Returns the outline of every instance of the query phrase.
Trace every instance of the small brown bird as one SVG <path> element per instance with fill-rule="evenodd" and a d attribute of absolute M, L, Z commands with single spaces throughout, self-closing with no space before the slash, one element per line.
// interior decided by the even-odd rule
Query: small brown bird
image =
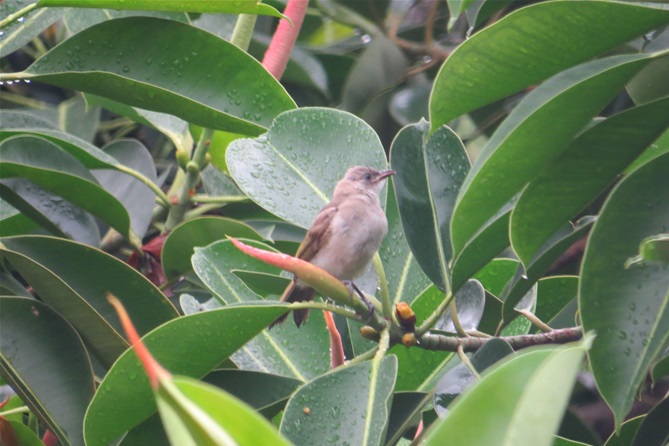
<path fill-rule="evenodd" d="M 320 211 L 295 256 L 316 265 L 342 281 L 349 281 L 364 274 L 387 232 L 387 219 L 380 205 L 379 196 L 385 179 L 396 172 L 392 170 L 378 171 L 370 167 L 358 166 L 349 169 L 342 180 L 335 187 L 332 200 Z M 295 276 L 280 298 L 281 302 L 300 302 L 313 300 L 317 292 Z M 309 309 L 300 309 L 293 312 L 294 321 L 298 327 L 307 320 Z M 287 313 L 272 323 L 270 327 L 282 323 L 287 317 Z"/>

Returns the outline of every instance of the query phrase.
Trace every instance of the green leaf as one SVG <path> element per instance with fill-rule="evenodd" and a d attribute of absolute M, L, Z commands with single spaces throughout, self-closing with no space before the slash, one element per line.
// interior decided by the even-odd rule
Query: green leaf
<path fill-rule="evenodd" d="M 669 337 L 669 273 L 669 265 L 661 263 L 638 264 L 625 268 L 625 261 L 637 252 L 639 244 L 645 237 L 669 231 L 669 178 L 666 174 L 669 170 L 669 154 L 664 154 L 640 167 L 619 183 L 609 196 L 591 232 L 582 265 L 579 293 L 579 307 L 584 329 L 598 332 L 589 357 L 598 388 L 612 410 L 618 427 L 631 407 L 639 386 L 645 378 L 649 365 Z"/>
<path fill-rule="evenodd" d="M 477 329 L 484 311 L 485 301 L 485 291 L 482 284 L 475 279 L 471 279 L 455 293 L 455 303 L 460 326 L 467 332 Z M 451 333 L 458 333 L 452 318 L 450 306 L 441 318 L 437 322 L 434 327 L 435 329 Z"/>
<path fill-rule="evenodd" d="M 569 399 L 577 374 L 580 370 L 587 344 L 581 343 L 557 348 L 538 348 L 527 350 L 487 372 L 478 383 L 460 396 L 450 407 L 448 416 L 434 424 L 425 436 L 424 444 L 428 446 L 447 443 L 454 446 L 463 446 L 488 444 L 522 446 L 551 446 Z M 467 422 L 473 418 L 478 419 L 477 423 Z"/>
<path fill-rule="evenodd" d="M 262 332 L 231 358 L 242 369 L 272 373 L 305 381 L 327 371 L 329 367 L 329 339 L 326 332 L 321 311 L 313 311 L 307 322 L 298 329 L 294 324 L 287 323 Z M 210 245 L 204 248 L 196 248 L 192 260 L 194 270 L 207 287 L 223 302 L 228 305 L 234 304 L 263 302 L 261 298 L 245 285 L 233 272 L 240 270 L 279 275 L 280 269 L 244 254 L 227 239 Z M 244 241 L 249 245 L 272 251 L 270 247 L 258 242 Z"/>
<path fill-rule="evenodd" d="M 388 233 L 383 241 L 379 252 L 384 268 L 387 279 L 391 303 L 406 302 L 410 303 L 431 283 L 420 267 L 411 251 L 402 227 L 398 206 L 394 191 L 394 179 L 390 178 L 386 207 L 386 217 L 388 221 Z"/>
<path fill-rule="evenodd" d="M 46 127 L 39 128 L 35 127 L 12 126 L 11 124 L 5 124 L 0 130 L 0 140 L 4 140 L 13 136 L 20 135 L 33 135 L 40 138 L 45 139 L 55 144 L 78 160 L 81 164 L 90 169 L 100 169 L 104 168 L 115 169 L 119 163 L 116 159 L 95 146 L 77 137 L 64 132 Z M 5 119 L 4 113 L 0 113 L 0 119 Z"/>
<path fill-rule="evenodd" d="M 62 16 L 65 10 L 61 8 L 35 10 L 8 25 L 2 29 L 2 34 L 0 34 L 0 58 L 4 58 L 10 54 L 24 46 Z M 19 0 L 4 0 L 0 6 L 0 17 L 4 18 L 27 6 L 26 2 Z"/>
<path fill-rule="evenodd" d="M 355 63 L 349 73 L 342 91 L 341 106 L 344 110 L 359 114 L 369 105 L 372 100 L 380 94 L 403 81 L 406 71 L 409 66 L 407 58 L 395 42 L 379 33 L 371 40 Z"/>
<path fill-rule="evenodd" d="M 662 58 L 650 64 L 639 73 L 627 86 L 627 91 L 636 104 L 644 104 L 659 98 L 669 96 L 669 89 L 664 81 L 666 74 L 669 69 L 669 58 Z"/>
<path fill-rule="evenodd" d="M 24 72 L 27 78 L 108 98 L 136 107 L 172 114 L 189 122 L 212 128 L 254 135 L 260 134 L 278 113 L 296 106 L 278 82 L 256 61 L 234 45 L 206 32 L 179 22 L 147 17 L 130 17 L 107 21 L 86 29 L 67 40 L 36 61 Z M 151 39 L 145 39 L 147 28 L 153 29 Z M 70 56 L 75 51 L 77 58 Z"/>
<path fill-rule="evenodd" d="M 241 347 L 285 311 L 285 305 L 246 305 L 225 308 L 178 318 L 159 327 L 143 337 L 143 341 L 157 361 L 171 372 L 198 379 L 202 377 Z M 84 433 L 87 446 L 104 446 L 156 412 L 156 406 L 148 380 L 134 351 L 128 349 L 107 373 L 89 407 L 84 423 Z M 123 405 L 123 410 L 117 410 L 120 401 Z"/>
<path fill-rule="evenodd" d="M 162 380 L 156 393 L 157 404 L 170 441 L 174 445 L 182 445 L 191 444 L 195 446 L 241 444 L 260 444 L 289 445 L 286 440 L 282 438 L 271 423 L 256 413 L 253 409 L 229 394 L 211 385 L 184 377 L 174 377 L 173 380 Z"/>
<path fill-rule="evenodd" d="M 591 217 L 584 217 L 574 226 L 569 222 L 545 242 L 528 262 L 524 265 L 519 265 L 514 276 L 499 297 L 504 301 L 503 312 L 503 322 L 507 324 L 518 316 L 515 307 L 522 298 L 563 253 L 578 240 L 584 237 L 590 229 L 595 219 Z"/>
<path fill-rule="evenodd" d="M 338 444 L 342 442 L 364 445 L 382 445 L 385 438 L 397 369 L 397 360 L 392 356 L 386 356 L 379 360 L 369 361 L 348 367 L 343 367 L 318 377 L 300 388 L 288 402 L 281 423 L 281 433 L 297 444 Z"/>
<path fill-rule="evenodd" d="M 569 1 L 552 1 L 539 3 L 515 11 L 483 30 L 475 34 L 458 47 L 442 66 L 436 78 L 430 101 L 430 117 L 432 132 L 454 118 L 512 94 L 577 64 L 584 62 L 633 38 L 669 22 L 669 11 L 661 7 L 610 1 L 573 2 Z M 559 57 L 555 57 L 555 49 L 559 47 Z"/>
<path fill-rule="evenodd" d="M 35 299 L 15 297 L 1 297 L 0 302 L 0 367 L 3 377 L 21 397 L 31 410 L 58 438 L 65 445 L 84 445 L 82 434 L 82 422 L 85 411 L 95 391 L 91 362 L 81 339 L 71 325 L 50 307 Z"/>
<path fill-rule="evenodd" d="M 130 219 L 127 211 L 124 207 L 114 196 L 102 189 L 90 172 L 73 157 L 56 145 L 44 139 L 30 136 L 16 136 L 0 142 L 0 178 L 6 179 L 19 177 L 31 181 L 39 186 L 56 194 L 96 216 L 117 230 L 127 238 L 130 238 Z M 4 198 L 12 203 L 11 197 Z"/>
<path fill-rule="evenodd" d="M 639 255 L 629 258 L 626 262 L 626 268 L 628 268 L 634 264 L 645 261 L 669 263 L 669 234 L 660 234 L 648 237 L 642 241 L 639 247 Z"/>
<path fill-rule="evenodd" d="M 208 12 L 212 13 L 241 14 L 268 15 L 282 18 L 282 14 L 270 5 L 260 3 L 260 0 L 239 0 L 232 2 L 228 0 L 210 0 L 206 1 L 196 0 L 188 0 L 176 2 L 172 0 L 136 0 L 130 3 L 123 0 L 38 0 L 38 7 L 57 7 L 102 8 L 129 10 L 149 10 L 203 13 Z"/>
<path fill-rule="evenodd" d="M 454 260 L 452 268 L 452 284 L 453 290 L 458 290 L 466 281 L 480 270 L 497 255 L 510 245 L 508 228 L 512 209 L 516 201 L 512 201 L 499 210 L 491 219 L 482 226 L 479 230 L 465 245 L 460 253 Z"/>
<path fill-rule="evenodd" d="M 430 351 L 422 348 L 412 348 L 408 349 L 402 345 L 398 344 L 390 349 L 389 353 L 395 355 L 398 360 L 398 372 L 395 391 L 429 391 L 433 388 L 435 379 L 453 356 L 453 353 L 447 352 Z M 430 285 L 411 304 L 411 308 L 415 312 L 418 325 L 433 313 L 445 297 L 443 292 L 434 285 Z"/>
<path fill-rule="evenodd" d="M 30 234 L 36 232 L 39 228 L 36 222 L 30 219 L 26 214 L 22 213 L 17 209 L 4 200 L 0 198 L 0 228 L 2 228 L 2 236 L 6 236 Z M 97 244 L 99 241 L 99 233 L 95 232 L 95 233 L 91 240 Z"/>
<path fill-rule="evenodd" d="M 77 95 L 60 103 L 57 109 L 58 122 L 60 129 L 64 132 L 78 137 L 90 143 L 93 142 L 99 124 L 101 111 L 99 107 L 92 107 L 88 105 L 81 94 Z"/>
<path fill-rule="evenodd" d="M 6 197 L 12 204 L 6 204 L 9 209 L 13 208 L 20 212 L 15 216 L 18 221 L 11 221 L 11 226 L 3 222 L 2 231 L 3 236 L 30 234 L 38 232 L 40 226 L 54 235 L 69 239 L 92 246 L 98 246 L 100 242 L 100 230 L 94 218 L 88 213 L 59 196 L 44 189 L 25 179 L 15 178 L 0 181 L 0 196 Z M 8 202 L 0 198 L 3 204 Z"/>
<path fill-rule="evenodd" d="M 214 371 L 202 379 L 206 382 L 221 388 L 267 416 L 267 411 L 278 405 L 286 402 L 291 395 L 303 382 L 299 380 L 271 374 L 245 370 L 228 369 Z M 270 416 L 274 415 L 281 409 L 277 409 Z"/>
<path fill-rule="evenodd" d="M 40 298 L 69 321 L 78 330 L 91 352 L 108 368 L 129 345 L 122 336 L 123 331 L 114 311 L 106 300 L 106 294 L 110 292 L 120 299 L 135 323 L 139 332 L 144 333 L 177 316 L 177 312 L 166 297 L 150 282 L 137 271 L 114 257 L 96 249 L 63 239 L 39 236 L 0 238 L 0 253 L 33 288 Z"/>
<path fill-rule="evenodd" d="M 309 228 L 318 212 L 329 200 L 336 184 L 350 167 L 357 165 L 365 165 L 380 169 L 386 166 L 385 153 L 376 133 L 362 120 L 349 113 L 327 108 L 302 108 L 283 113 L 274 120 L 267 134 L 255 139 L 239 139 L 232 142 L 228 148 L 226 155 L 227 164 L 231 175 L 246 195 L 271 213 L 303 228 Z M 385 203 L 385 192 L 381 197 L 381 203 Z"/>
<path fill-rule="evenodd" d="M 440 417 L 446 417 L 448 412 L 447 406 L 458 396 L 477 382 L 477 378 L 466 364 L 460 363 L 449 370 L 437 383 L 435 387 L 434 404 L 435 410 Z M 485 370 L 504 358 L 509 355 L 515 355 L 512 347 L 505 341 L 499 338 L 494 338 L 487 342 L 470 357 L 470 361 L 475 370 L 480 374 Z"/>
<path fill-rule="evenodd" d="M 163 269 L 168 280 L 173 279 L 192 271 L 191 259 L 195 247 L 203 247 L 219 240 L 225 239 L 227 236 L 257 240 L 261 240 L 260 236 L 249 226 L 239 221 L 226 218 L 205 216 L 184 222 L 172 230 L 165 241 L 161 256 Z"/>
<path fill-rule="evenodd" d="M 21 422 L 9 420 L 8 422 L 11 426 L 18 441 L 17 445 L 24 446 L 44 446 L 44 444 L 33 430 Z M 0 419 L 0 423 L 4 424 L 5 420 Z"/>
<path fill-rule="evenodd" d="M 422 121 L 418 124 L 407 126 L 400 131 L 393 142 L 391 150 L 391 165 L 397 172 L 394 179 L 397 200 L 405 234 L 414 255 L 425 273 L 441 290 L 448 289 L 448 263 L 452 257 L 449 226 L 450 220 L 458 193 L 470 166 L 464 146 L 458 136 L 448 127 L 441 127 L 428 138 L 429 123 Z"/>
<path fill-rule="evenodd" d="M 138 16 L 160 18 L 177 21 L 187 24 L 191 23 L 187 13 L 179 12 L 171 12 L 147 10 L 143 11 L 102 9 L 76 8 L 68 8 L 63 18 L 63 22 L 70 35 L 74 35 L 96 24 L 113 19 Z"/>
<path fill-rule="evenodd" d="M 665 446 L 669 440 L 669 430 L 666 421 L 669 417 L 669 397 L 665 397 L 650 410 L 639 427 L 634 438 L 634 442 L 630 446 Z"/>
<path fill-rule="evenodd" d="M 617 432 L 613 432 L 606 442 L 604 446 L 631 446 L 639 427 L 645 418 L 645 415 L 636 417 L 623 422 Z"/>
<path fill-rule="evenodd" d="M 600 122 L 577 137 L 557 160 L 548 166 L 522 193 L 512 214 L 510 229 L 511 242 L 515 252 L 526 266 L 531 258 L 553 233 L 575 216 L 610 185 L 634 159 L 666 130 L 669 125 L 669 117 L 665 112 L 669 107 L 669 97 L 638 107 L 632 108 Z"/>
<path fill-rule="evenodd" d="M 553 446 L 591 446 L 590 444 L 584 443 L 582 442 L 569 439 L 558 436 L 556 436 L 553 443 Z"/>
<path fill-rule="evenodd" d="M 138 179 L 125 173 L 114 170 L 100 170 L 92 172 L 101 185 L 121 202 L 129 213 L 132 232 L 142 239 L 146 233 L 152 219 L 153 209 L 156 199 L 155 192 Z M 156 169 L 151 155 L 145 146 L 135 139 L 120 139 L 104 147 L 105 153 L 114 157 L 123 164 L 136 172 L 140 172 L 149 182 L 157 183 Z"/>
<path fill-rule="evenodd" d="M 538 281 L 537 298 L 537 306 L 535 314 L 539 319 L 550 326 L 553 319 L 573 300 L 577 297 L 579 280 L 578 276 L 553 276 Z"/>
<path fill-rule="evenodd" d="M 489 219 L 543 169 L 563 152 L 571 138 L 589 122 L 615 95 L 631 77 L 654 58 L 647 55 L 631 55 L 627 56 L 614 56 L 593 61 L 560 73 L 527 95 L 495 132 L 472 168 L 462 187 L 453 215 L 451 235 L 455 253 L 459 253 L 463 247 Z"/>
<path fill-rule="evenodd" d="M 388 422 L 388 429 L 386 437 L 385 444 L 390 445 L 398 444 L 397 443 L 408 428 L 417 427 L 421 419 L 421 413 L 424 408 L 432 399 L 431 394 L 422 392 L 397 392 L 393 394 L 392 405 Z"/>

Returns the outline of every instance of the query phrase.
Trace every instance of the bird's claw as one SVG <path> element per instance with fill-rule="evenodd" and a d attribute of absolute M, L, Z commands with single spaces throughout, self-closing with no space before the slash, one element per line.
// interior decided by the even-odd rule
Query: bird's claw
<path fill-rule="evenodd" d="M 356 293 L 367 307 L 368 309 L 366 320 L 371 320 L 374 314 L 375 308 L 371 301 L 367 299 L 362 291 L 357 287 L 353 281 L 343 281 L 350 289 Z"/>

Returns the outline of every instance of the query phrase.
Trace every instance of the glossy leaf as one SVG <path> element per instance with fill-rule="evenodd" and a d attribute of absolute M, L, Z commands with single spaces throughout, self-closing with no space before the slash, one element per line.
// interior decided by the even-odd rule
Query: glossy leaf
<path fill-rule="evenodd" d="M 234 45 L 201 30 L 178 22 L 148 17 L 129 17 L 100 23 L 82 31 L 55 48 L 31 65 L 24 73 L 27 78 L 109 98 L 136 107 L 173 114 L 187 121 L 207 127 L 253 135 L 261 133 L 278 113 L 294 107 L 294 103 L 279 84 L 260 64 Z M 148 27 L 154 31 L 150 39 L 143 38 Z M 74 60 L 67 52 L 79 55 Z M 206 70 L 201 69 L 204 62 L 208 65 Z M 105 49 L 98 48 L 101 42 Z"/>
<path fill-rule="evenodd" d="M 206 382 L 221 388 L 257 410 L 267 414 L 263 409 L 270 409 L 277 404 L 285 403 L 291 395 L 303 382 L 298 380 L 277 375 L 245 370 L 226 369 L 213 371 L 202 380 Z"/>
<path fill-rule="evenodd" d="M 435 381 L 454 354 L 450 352 L 431 351 L 419 348 L 412 348 L 408 349 L 402 345 L 396 345 L 388 351 L 398 358 L 398 372 L 395 391 L 430 391 L 434 387 Z M 426 290 L 417 297 L 411 305 L 417 319 L 417 324 L 421 323 L 434 312 L 444 298 L 444 293 L 434 285 L 430 285 Z"/>
<path fill-rule="evenodd" d="M 604 446 L 629 446 L 631 445 L 638 430 L 645 417 L 646 416 L 637 416 L 626 421 L 622 424 L 617 432 L 613 432 L 607 440 Z"/>
<path fill-rule="evenodd" d="M 631 446 L 665 446 L 669 440 L 669 430 L 666 421 L 669 417 L 669 398 L 666 396 L 650 410 L 639 427 L 634 438 L 634 441 Z"/>
<path fill-rule="evenodd" d="M 579 280 L 578 276 L 552 276 L 538 281 L 537 284 L 537 306 L 535 314 L 539 319 L 550 326 L 553 319 L 572 301 L 577 297 Z"/>
<path fill-rule="evenodd" d="M 288 402 L 281 423 L 281 433 L 297 444 L 315 444 L 348 442 L 352 444 L 381 445 L 385 438 L 392 398 L 392 392 L 397 371 L 397 360 L 392 356 L 386 356 L 379 360 L 369 361 L 348 367 L 336 369 L 315 379 L 301 387 Z"/>
<path fill-rule="evenodd" d="M 56 109 L 57 115 L 57 119 L 60 129 L 65 133 L 73 135 L 87 142 L 92 143 L 95 137 L 100 121 L 100 117 L 101 111 L 100 107 L 92 106 L 88 105 L 81 94 L 77 95 L 60 103 Z"/>
<path fill-rule="evenodd" d="M 660 7 L 619 2 L 587 2 L 554 1 L 535 4 L 515 11 L 474 35 L 457 48 L 442 66 L 436 78 L 430 101 L 430 117 L 432 132 L 454 118 L 514 93 L 575 65 L 586 61 L 623 43 L 628 40 L 669 22 L 669 11 Z M 559 57 L 555 57 L 555 48 L 559 48 Z"/>
<path fill-rule="evenodd" d="M 308 228 L 318 212 L 329 200 L 336 184 L 350 167 L 363 164 L 382 170 L 386 165 L 385 153 L 376 133 L 365 122 L 351 114 L 333 109 L 319 108 L 302 108 L 281 114 L 273 122 L 267 134 L 255 139 L 241 139 L 231 142 L 226 154 L 227 164 L 233 178 L 246 195 L 271 213 L 303 228 Z M 385 203 L 385 193 L 381 193 L 381 203 Z"/>
<path fill-rule="evenodd" d="M 6 179 L 19 177 L 31 181 L 39 186 L 60 196 L 103 220 L 127 238 L 130 238 L 130 219 L 127 211 L 117 199 L 100 187 L 96 179 L 72 156 L 47 140 L 30 136 L 16 136 L 0 142 L 0 155 L 2 159 L 0 171 L 0 178 Z M 12 195 L 5 198 L 12 203 Z"/>
<path fill-rule="evenodd" d="M 477 378 L 465 364 L 461 363 L 450 369 L 438 382 L 435 388 L 434 403 L 435 410 L 440 417 L 445 417 L 448 413 L 448 405 L 458 396 L 469 387 L 476 384 Z M 469 358 L 472 366 L 480 374 L 485 370 L 504 358 L 509 355 L 514 355 L 514 351 L 506 341 L 498 338 L 494 338 L 487 342 Z"/>
<path fill-rule="evenodd" d="M 242 305 L 181 317 L 164 324 L 143 337 L 143 341 L 156 359 L 170 372 L 195 378 L 201 378 L 252 338 L 286 310 L 284 305 Z M 89 407 L 84 423 L 84 434 L 87 446 L 104 446 L 157 411 L 148 380 L 133 350 L 127 350 L 107 373 Z M 196 360 L 182 360 L 195 354 Z M 120 401 L 124 410 L 117 410 Z"/>
<path fill-rule="evenodd" d="M 574 226 L 568 223 L 547 240 L 524 266 L 520 264 L 513 278 L 507 285 L 499 297 L 504 301 L 503 314 L 503 323 L 508 323 L 519 315 L 514 309 L 521 299 L 566 250 L 578 240 L 585 237 L 595 219 L 585 217 Z"/>
<path fill-rule="evenodd" d="M 287 323 L 262 332 L 232 357 L 233 361 L 242 369 L 260 371 L 298 379 L 304 381 L 328 370 L 329 364 L 328 338 L 320 311 L 313 311 L 307 322 L 299 330 L 292 324 Z M 281 270 L 249 256 L 239 250 L 230 241 L 224 240 L 210 245 L 204 248 L 196 248 L 192 261 L 194 270 L 207 287 L 218 296 L 218 299 L 228 305 L 244 303 L 253 303 L 262 302 L 261 298 L 252 291 L 233 272 L 239 270 L 268 273 L 278 275 Z M 267 246 L 257 242 L 245 241 L 249 245 L 270 250 Z"/>
<path fill-rule="evenodd" d="M 455 303 L 457 310 L 457 314 L 461 327 L 466 331 L 476 330 L 484 312 L 485 298 L 485 291 L 481 283 L 474 279 L 470 279 L 466 284 L 461 287 L 455 295 Z M 443 316 L 435 325 L 435 329 L 452 333 L 456 333 L 456 329 L 452 319 L 452 315 L 450 306 Z"/>
<path fill-rule="evenodd" d="M 176 310 L 158 289 L 134 269 L 112 256 L 96 249 L 62 239 L 39 236 L 8 237 L 0 240 L 0 253 L 33 288 L 40 298 L 67 319 L 77 330 L 91 351 L 105 367 L 109 367 L 124 350 L 128 347 L 113 309 L 106 300 L 106 293 L 111 292 L 123 302 L 140 332 L 144 333 L 177 316 Z M 136 299 L 139 294 L 143 299 Z"/>
<path fill-rule="evenodd" d="M 0 303 L 0 368 L 2 375 L 20 395 L 22 399 L 40 419 L 58 438 L 65 445 L 83 445 L 82 422 L 85 411 L 95 391 L 92 366 L 82 340 L 72 326 L 52 308 L 37 300 L 17 297 L 1 297 Z"/>
<path fill-rule="evenodd" d="M 44 443 L 40 439 L 35 432 L 31 430 L 28 426 L 19 421 L 5 420 L 0 416 L 0 425 L 4 430 L 6 422 L 12 427 L 10 427 L 14 432 L 15 436 L 18 441 L 17 445 L 24 446 L 44 446 Z"/>
<path fill-rule="evenodd" d="M 632 76 L 654 59 L 650 56 L 643 55 L 614 56 L 589 62 L 558 74 L 526 96 L 494 133 L 466 179 L 456 203 L 451 226 L 451 235 L 454 251 L 459 254 L 463 247 L 492 216 L 530 181 L 564 151 L 570 139 L 580 130 L 607 104 Z"/>
<path fill-rule="evenodd" d="M 394 180 L 390 179 L 386 208 L 386 217 L 388 221 L 388 233 L 382 243 L 379 253 L 383 264 L 388 285 L 391 303 L 406 302 L 410 303 L 431 283 L 418 264 L 408 244 L 402 226 L 397 202 L 394 191 Z"/>
<path fill-rule="evenodd" d="M 579 293 L 579 307 L 584 329 L 598 332 L 589 355 L 590 363 L 600 392 L 611 408 L 618 427 L 630 408 L 651 362 L 669 337 L 669 313 L 667 305 L 669 298 L 669 265 L 661 263 L 638 264 L 625 268 L 625 261 L 637 252 L 639 244 L 645 237 L 668 231 L 669 211 L 669 154 L 664 154 L 640 167 L 619 183 L 609 196 L 591 232 L 582 265 Z"/>
<path fill-rule="evenodd" d="M 151 222 L 154 204 L 156 200 L 156 195 L 148 186 L 137 179 L 125 173 L 111 170 L 99 171 L 92 172 L 100 184 L 123 204 L 130 216 L 132 232 L 140 238 L 144 236 Z M 124 165 L 141 174 L 152 183 L 157 183 L 156 168 L 150 153 L 138 140 L 130 139 L 122 139 L 113 142 L 104 148 L 106 154 L 113 156 Z"/>
<path fill-rule="evenodd" d="M 447 127 L 442 127 L 428 138 L 429 123 L 423 121 L 418 124 L 408 126 L 400 131 L 393 142 L 391 150 L 391 164 L 397 172 L 394 179 L 395 191 L 405 234 L 414 255 L 428 277 L 441 289 L 447 289 L 448 273 L 448 263 L 452 257 L 449 226 L 456 198 L 470 165 L 464 146 L 458 136 Z"/>
<path fill-rule="evenodd" d="M 512 214 L 510 230 L 512 247 L 523 263 L 527 266 L 531 258 L 559 227 L 575 217 L 589 203 L 602 193 L 635 158 L 669 127 L 669 117 L 665 112 L 669 107 L 669 97 L 638 107 L 632 108 L 600 122 L 577 137 L 569 146 L 558 160 L 548 166 L 522 193 Z"/>
<path fill-rule="evenodd" d="M 160 18 L 182 22 L 188 24 L 190 21 L 187 13 L 158 11 L 152 10 L 139 11 L 135 10 L 122 10 L 104 9 L 82 8 L 68 8 L 63 18 L 63 23 L 71 35 L 76 34 L 94 25 L 113 19 L 137 16 Z M 88 101 L 88 95 L 84 95 Z"/>
<path fill-rule="evenodd" d="M 4 58 L 13 52 L 19 49 L 36 37 L 45 29 L 60 18 L 63 14 L 65 10 L 61 8 L 34 10 L 6 27 L 3 28 L 0 34 L 0 57 Z M 16 12 L 27 5 L 21 0 L 4 0 L 0 6 L 0 17 L 5 17 Z"/>
<path fill-rule="evenodd" d="M 18 213 L 13 220 L 8 223 L 3 221 L 2 230 L 2 236 L 31 234 L 39 231 L 40 227 L 52 234 L 97 247 L 100 242 L 100 231 L 94 218 L 87 212 L 65 200 L 61 197 L 46 190 L 25 179 L 15 178 L 0 181 L 0 195 L 5 197 L 12 202 L 11 206 L 6 200 L 2 200 L 2 204 L 9 208 L 14 208 Z"/>
<path fill-rule="evenodd" d="M 170 380 L 163 381 L 156 393 L 157 404 L 171 443 L 175 445 L 191 444 L 199 446 L 237 444 L 262 444 L 285 445 L 289 444 L 276 430 L 269 421 L 253 411 L 253 409 L 226 392 L 206 383 L 184 377 L 175 377 Z"/>
<path fill-rule="evenodd" d="M 3 140 L 16 135 L 32 135 L 49 141 L 55 144 L 78 160 L 82 165 L 90 169 L 98 169 L 107 168 L 112 169 L 116 168 L 119 163 L 114 157 L 93 145 L 75 136 L 58 130 L 45 127 L 29 127 L 13 126 L 9 124 L 3 126 L 0 130 L 0 139 Z M 0 119 L 4 119 L 4 116 L 0 116 Z"/>
<path fill-rule="evenodd" d="M 421 419 L 421 412 L 431 399 L 430 394 L 421 392 L 397 392 L 393 394 L 392 405 L 389 418 L 388 427 L 385 444 L 393 445 L 397 443 L 406 430 L 412 427 L 416 427 Z"/>
<path fill-rule="evenodd" d="M 211 0 L 207 1 L 189 0 L 175 2 L 171 0 L 136 0 L 131 3 L 121 0 L 38 0 L 38 7 L 68 7 L 91 8 L 104 8 L 128 10 L 148 10 L 205 13 L 245 14 L 266 15 L 281 17 L 280 13 L 270 5 L 264 4 L 257 0 L 240 0 L 233 2 L 226 0 Z"/>
<path fill-rule="evenodd" d="M 463 248 L 459 255 L 454 259 L 452 270 L 452 284 L 453 290 L 458 290 L 462 285 L 509 245 L 509 233 L 508 229 L 511 213 L 515 201 L 506 205 L 499 211 L 487 222 L 478 231 Z"/>
<path fill-rule="evenodd" d="M 257 240 L 261 240 L 260 235 L 247 225 L 239 221 L 226 218 L 206 216 L 186 221 L 173 229 L 165 240 L 161 256 L 163 269 L 168 280 L 173 279 L 192 271 L 191 259 L 195 247 L 203 247 L 216 241 L 223 240 L 228 236 Z"/>
<path fill-rule="evenodd" d="M 527 446 L 551 446 L 558 427 L 585 354 L 586 347 L 581 343 L 557 348 L 542 348 L 527 350 L 486 373 L 478 383 L 460 396 L 450 407 L 448 416 L 433 425 L 424 440 L 427 446 L 447 443 L 454 446 L 480 444 Z M 474 418 L 483 424 L 466 422 Z"/>

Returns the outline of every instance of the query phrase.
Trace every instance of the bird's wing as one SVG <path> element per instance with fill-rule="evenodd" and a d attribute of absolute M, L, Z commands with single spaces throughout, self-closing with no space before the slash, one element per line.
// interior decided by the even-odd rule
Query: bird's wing
<path fill-rule="evenodd" d="M 332 233 L 331 228 L 331 224 L 334 217 L 338 211 L 337 205 L 331 202 L 320 211 L 309 230 L 305 238 L 298 249 L 295 256 L 306 261 L 310 261 L 320 250 L 324 246 L 328 243 Z"/>

